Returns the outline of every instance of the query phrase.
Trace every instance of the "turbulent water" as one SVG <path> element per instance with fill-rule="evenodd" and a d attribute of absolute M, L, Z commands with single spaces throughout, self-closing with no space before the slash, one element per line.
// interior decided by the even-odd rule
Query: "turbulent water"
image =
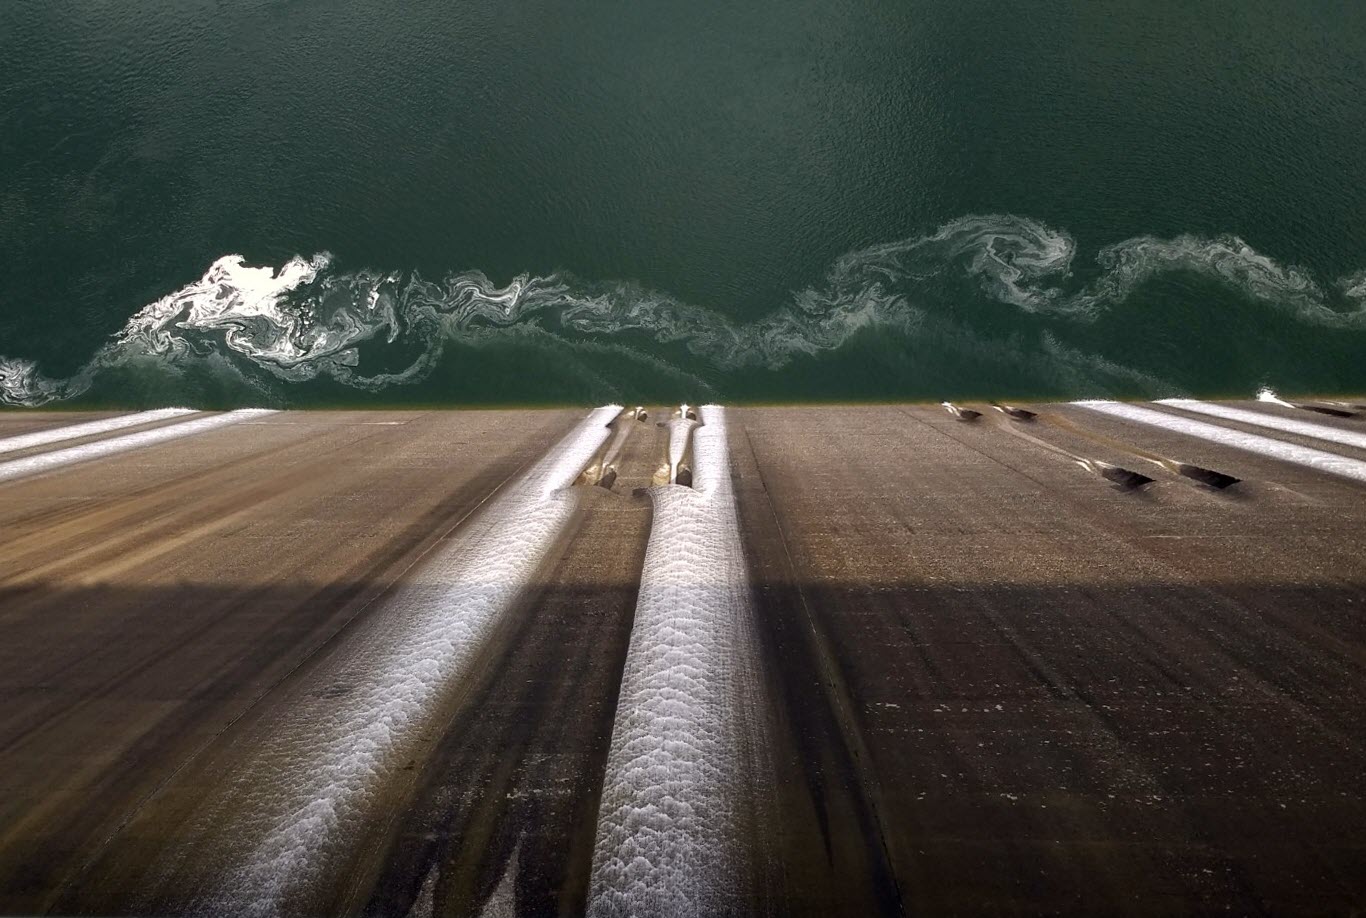
<path fill-rule="evenodd" d="M 322 381 L 368 394 L 421 384 L 460 348 L 490 347 L 499 341 L 583 351 L 585 363 L 605 354 L 594 373 L 604 390 L 615 391 L 610 363 L 640 363 L 682 389 L 716 395 L 741 373 L 780 375 L 798 359 L 820 360 L 881 332 L 911 344 L 922 336 L 960 355 L 964 365 L 1016 374 L 1026 388 L 1100 394 L 1167 395 L 1183 390 L 1181 369 L 1162 361 L 1117 361 L 1088 343 L 1088 332 L 1104 322 L 1129 324 L 1141 336 L 1152 317 L 1143 316 L 1142 289 L 1168 280 L 1201 281 L 1228 294 L 1232 305 L 1222 335 L 1193 347 L 1255 346 L 1267 326 L 1296 326 L 1328 343 L 1344 339 L 1366 346 L 1366 270 L 1323 285 L 1296 267 L 1279 265 L 1236 237 L 1134 238 L 1099 251 L 1095 277 L 1082 284 L 1075 279 L 1076 242 L 1066 234 L 1020 216 L 969 216 L 929 234 L 849 253 L 830 267 L 823 284 L 798 292 L 789 305 L 751 323 L 734 322 L 719 312 L 628 283 L 594 284 L 568 276 L 521 276 L 502 289 L 475 271 L 431 281 L 411 272 L 343 271 L 324 253 L 294 258 L 280 266 L 248 266 L 240 255 L 223 255 L 195 282 L 146 306 L 74 376 L 54 380 L 20 357 L 0 357 L 0 399 L 17 406 L 84 397 L 107 376 L 134 374 L 155 379 L 155 390 L 170 401 L 193 399 L 207 386 L 239 400 L 289 404 L 292 384 Z M 919 381 L 952 396 L 992 387 L 941 372 Z M 992 309 L 1029 317 L 1029 324 L 990 322 Z M 990 335 L 993 324 L 1013 330 L 1010 335 Z M 1267 382 L 1259 374 L 1241 383 Z"/>
<path fill-rule="evenodd" d="M 590 402 L 655 399 L 799 400 L 1246 394 L 1265 384 L 1292 393 L 1366 390 L 1366 5 L 1262 0 L 1231 7 L 1159 0 L 1115 8 L 1068 0 L 1014 15 L 987 5 L 942 2 L 757 3 L 511 4 L 483 0 L 400 9 L 342 0 L 327 5 L 241 0 L 225 10 L 194 5 L 0 4 L 0 405 L 259 406 Z"/>

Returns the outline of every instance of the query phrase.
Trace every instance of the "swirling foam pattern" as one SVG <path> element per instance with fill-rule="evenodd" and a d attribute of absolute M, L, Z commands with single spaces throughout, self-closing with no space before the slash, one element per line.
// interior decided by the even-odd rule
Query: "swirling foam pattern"
<path fill-rule="evenodd" d="M 693 436 L 695 490 L 673 485 L 653 488 L 654 514 L 604 781 L 596 840 L 588 911 L 592 916 L 661 915 L 717 915 L 743 912 L 746 893 L 745 839 L 753 837 L 756 744 L 762 731 L 756 640 L 732 488 L 723 408 L 706 406 Z M 687 436 L 687 424 L 670 432 Z"/>
<path fill-rule="evenodd" d="M 777 371 L 796 358 L 835 351 L 868 328 L 894 329 L 913 337 L 934 323 L 942 335 L 975 337 L 985 359 L 1008 364 L 1019 357 L 1021 342 L 988 333 L 1001 323 L 964 310 L 965 293 L 1052 325 L 1031 335 L 1030 361 L 1056 366 L 1052 375 L 1075 387 L 1117 379 L 1160 389 L 1162 379 L 1115 363 L 1102 352 L 1079 353 L 1056 340 L 1059 331 L 1089 325 L 1129 300 L 1143 283 L 1176 273 L 1198 276 L 1303 323 L 1325 329 L 1366 331 L 1366 270 L 1340 279 L 1326 291 L 1301 269 L 1279 265 L 1237 237 L 1134 237 L 1098 252 L 1099 276 L 1079 290 L 1067 290 L 1078 246 L 1070 235 L 1012 214 L 960 217 L 929 234 L 850 252 L 830 266 L 823 284 L 796 293 L 791 303 L 752 323 L 736 323 L 717 312 L 627 283 L 585 283 L 565 275 L 519 278 L 499 289 L 480 272 L 457 273 L 440 282 L 369 271 L 337 273 L 328 254 L 292 259 L 278 270 L 246 266 L 237 254 L 217 259 L 202 279 L 144 308 L 76 374 L 66 379 L 47 378 L 31 360 L 0 356 L 0 403 L 36 405 L 86 394 L 102 372 L 143 363 L 174 369 L 198 366 L 239 374 L 249 384 L 285 400 L 286 384 L 325 378 L 352 389 L 371 392 L 424 379 L 439 364 L 449 343 L 475 344 L 498 336 L 538 334 L 563 342 L 587 342 L 696 381 L 704 389 L 713 376 L 749 368 Z M 697 359 L 675 367 L 679 345 Z M 1014 353 L 992 354 L 991 348 L 1014 347 Z"/>
<path fill-rule="evenodd" d="M 467 676 L 470 664 L 504 610 L 526 589 L 576 507 L 577 493 L 569 487 L 605 441 L 618 407 L 597 408 L 550 453 L 425 562 L 421 568 L 350 641 L 343 657 L 327 671 L 328 686 L 299 699 L 280 723 L 273 725 L 271 744 L 238 775 L 233 798 L 209 807 L 195 831 L 218 846 L 233 848 L 236 865 L 200 906 L 205 914 L 275 915 L 331 878 L 357 833 L 377 816 L 372 809 L 377 791 L 396 777 L 434 713 Z"/>

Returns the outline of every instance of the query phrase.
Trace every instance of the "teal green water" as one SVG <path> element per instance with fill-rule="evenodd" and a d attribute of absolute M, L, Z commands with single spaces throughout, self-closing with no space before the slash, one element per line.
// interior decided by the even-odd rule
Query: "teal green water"
<path fill-rule="evenodd" d="M 138 3 L 0 3 L 0 401 L 9 404 L 284 404 L 515 403 L 674 399 L 776 400 L 1249 394 L 1263 384 L 1291 393 L 1366 390 L 1366 5 L 1359 2 L 858 2 L 419 2 L 411 4 L 167 0 Z"/>

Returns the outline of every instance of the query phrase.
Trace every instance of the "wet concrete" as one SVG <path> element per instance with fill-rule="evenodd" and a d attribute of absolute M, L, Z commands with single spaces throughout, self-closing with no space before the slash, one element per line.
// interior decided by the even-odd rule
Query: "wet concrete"
<path fill-rule="evenodd" d="M 1039 913 L 1344 913 L 1366 906 L 1366 789 L 1366 487 L 1316 471 L 1069 406 L 1031 406 L 1041 418 L 1022 425 L 974 403 L 984 416 L 965 424 L 936 406 L 737 408 L 729 411 L 733 475 L 767 682 L 770 814 L 750 845 L 759 869 L 752 911 L 772 914 Z M 292 412 L 0 485 L 0 912 L 183 912 L 170 865 L 190 860 L 212 872 L 213 851 L 183 851 L 184 825 L 253 745 L 270 742 L 274 712 L 322 679 L 330 655 L 367 616 L 383 615 L 385 593 L 521 468 L 546 452 L 583 412 Z M 577 915 L 584 907 L 597 802 L 651 512 L 644 488 L 665 455 L 658 409 L 625 440 L 612 492 L 593 486 L 539 581 L 480 652 L 481 667 L 428 739 L 327 898 L 298 903 L 299 913 Z M 1206 466 L 1245 479 L 1225 492 L 1209 489 L 1147 460 L 1150 454 Z M 1117 488 L 1068 456 L 1121 464 L 1155 479 L 1135 492 Z M 1366 423 L 1270 406 L 1245 406 L 1354 431 Z M 1354 450 L 1250 427 L 1250 431 L 1355 457 Z"/>

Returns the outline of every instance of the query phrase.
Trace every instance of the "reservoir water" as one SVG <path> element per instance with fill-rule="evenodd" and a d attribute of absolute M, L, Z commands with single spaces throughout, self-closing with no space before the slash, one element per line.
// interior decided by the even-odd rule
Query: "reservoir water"
<path fill-rule="evenodd" d="M 160 2 L 132 5 L 69 1 L 0 7 L 0 402 L 11 405 L 264 406 L 526 403 L 720 399 L 757 401 L 1248 395 L 1263 384 L 1291 393 L 1361 392 L 1366 384 L 1366 5 L 1357 2 L 1134 3 L 872 2 L 422 2 L 395 7 L 356 2 Z"/>

